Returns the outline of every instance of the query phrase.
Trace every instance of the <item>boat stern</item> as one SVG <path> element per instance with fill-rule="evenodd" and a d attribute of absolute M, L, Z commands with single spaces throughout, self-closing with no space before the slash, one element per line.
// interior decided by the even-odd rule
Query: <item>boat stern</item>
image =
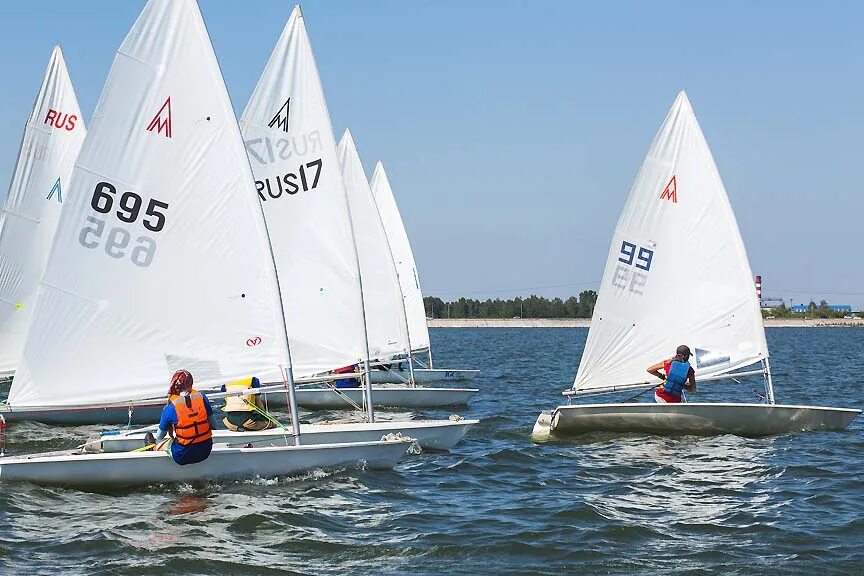
<path fill-rule="evenodd" d="M 531 434 L 532 440 L 541 441 L 548 439 L 552 433 L 553 416 L 552 411 L 542 411 L 536 421 Z"/>

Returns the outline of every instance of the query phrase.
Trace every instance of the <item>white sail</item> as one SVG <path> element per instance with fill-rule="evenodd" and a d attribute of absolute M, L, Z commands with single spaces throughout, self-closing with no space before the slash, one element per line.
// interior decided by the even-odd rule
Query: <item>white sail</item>
<path fill-rule="evenodd" d="M 191 371 L 199 388 L 254 374 L 275 379 L 287 355 L 272 261 L 268 252 L 265 226 L 238 126 L 203 20 L 194 0 L 150 0 L 119 48 L 75 168 L 27 338 L 22 361 L 10 393 L 11 407 L 73 405 L 164 396 L 171 372 L 182 367 Z"/>
<path fill-rule="evenodd" d="M 74 163 L 87 132 L 60 46 L 55 46 L 31 114 L 26 124 L 18 160 L 4 208 L 0 218 L 0 373 L 11 373 L 16 369 L 23 347 L 27 328 L 32 312 L 39 281 L 46 263 L 64 199 L 69 192 L 69 180 Z"/>
<path fill-rule="evenodd" d="M 769 357 L 751 270 L 733 211 L 709 149 L 684 92 L 680 93 L 652 144 L 617 225 L 610 249 L 586 345 L 574 385 L 575 390 L 589 390 L 650 381 L 646 367 L 672 356 L 677 345 L 686 344 L 695 352 L 693 364 L 698 376 L 720 374 Z"/>
<path fill-rule="evenodd" d="M 363 285 L 363 296 L 370 357 L 374 359 L 385 360 L 400 355 L 407 355 L 410 349 L 404 307 L 394 261 L 374 198 L 364 171 L 362 163 L 350 132 L 346 130 L 337 148 L 340 165 L 347 194 Z"/>
<path fill-rule="evenodd" d="M 300 9 L 295 7 L 243 114 L 241 126 L 273 246 L 287 326 L 295 376 L 305 376 L 356 363 L 367 355 L 358 266 L 346 196 L 340 172 L 332 129 L 323 91 Z"/>
<path fill-rule="evenodd" d="M 414 257 L 407 234 L 387 176 L 382 164 L 378 161 L 371 182 L 371 186 L 394 259 L 405 305 L 410 343 L 412 351 L 424 351 L 429 349 L 430 343 L 424 303 Z"/>

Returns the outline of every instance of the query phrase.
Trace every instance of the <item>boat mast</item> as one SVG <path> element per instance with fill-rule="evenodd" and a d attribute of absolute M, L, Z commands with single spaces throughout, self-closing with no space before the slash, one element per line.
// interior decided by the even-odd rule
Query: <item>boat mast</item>
<path fill-rule="evenodd" d="M 363 324 L 363 342 L 365 353 L 363 360 L 365 377 L 364 395 L 364 399 L 366 406 L 366 417 L 369 422 L 374 422 L 374 412 L 372 403 L 371 386 L 370 357 L 366 314 L 365 301 L 359 255 L 351 210 L 347 195 L 347 189 L 343 183 L 344 198 L 349 220 L 349 225 L 358 279 L 361 309 Z"/>
<path fill-rule="evenodd" d="M 769 404 L 775 404 L 775 399 L 774 394 L 772 377 L 771 375 L 769 359 L 767 357 L 761 362 L 763 363 L 764 375 L 766 394 L 766 399 Z"/>
<path fill-rule="evenodd" d="M 399 271 L 393 254 L 392 247 L 389 236 L 387 235 L 378 205 L 373 192 L 372 199 L 375 205 L 379 221 L 384 234 L 390 259 L 395 273 L 396 283 L 399 292 L 407 342 L 407 356 L 409 368 L 409 381 L 412 386 L 416 386 L 413 364 L 412 348 L 410 334 L 410 328 L 407 315 L 407 309 L 405 305 L 405 295 L 401 287 L 401 283 L 399 277 Z"/>
<path fill-rule="evenodd" d="M 287 365 L 282 371 L 286 381 L 289 410 L 291 421 L 294 445 L 301 444 L 298 406 L 296 402 L 295 385 L 290 343 L 287 327 L 287 319 L 283 301 L 278 269 L 263 205 L 259 196 L 258 204 L 267 239 L 267 244 L 272 264 L 280 312 L 282 320 L 282 333 L 284 337 Z M 246 159 L 250 175 L 254 175 L 248 155 Z M 243 133 L 235 116 L 235 122 L 238 128 L 238 133 Z"/>

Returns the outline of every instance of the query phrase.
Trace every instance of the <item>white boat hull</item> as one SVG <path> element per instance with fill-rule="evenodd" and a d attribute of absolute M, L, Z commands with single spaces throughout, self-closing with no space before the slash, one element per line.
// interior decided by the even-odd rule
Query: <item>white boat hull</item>
<path fill-rule="evenodd" d="M 414 368 L 414 382 L 419 385 L 437 382 L 456 381 L 473 381 L 480 371 L 471 369 L 446 370 L 442 369 L 424 369 Z M 382 383 L 387 383 L 400 384 L 408 382 L 411 374 L 407 368 L 403 370 L 391 369 L 393 370 L 371 370 L 371 377 L 373 384 Z"/>
<path fill-rule="evenodd" d="M 301 442 L 305 445 L 314 445 L 335 443 L 376 441 L 389 434 L 398 434 L 416 441 L 421 448 L 429 450 L 449 450 L 458 443 L 478 420 L 468 420 L 395 421 L 364 423 L 312 424 L 300 424 Z M 284 432 L 279 429 L 257 431 L 235 432 L 220 429 L 213 431 L 214 442 L 232 445 L 279 446 L 291 441 L 290 431 Z M 122 452 L 136 449 L 144 446 L 144 434 L 102 434 L 101 445 L 103 452 Z"/>
<path fill-rule="evenodd" d="M 461 405 L 467 405 L 469 401 L 478 391 L 477 389 L 463 388 L 445 388 L 394 386 L 372 386 L 372 399 L 374 407 L 398 407 L 419 409 Z M 363 405 L 363 390 L 359 388 L 340 388 L 339 393 L 327 388 L 302 388 L 295 391 L 297 405 L 309 409 L 334 409 L 355 408 L 342 395 L 349 397 L 357 405 Z M 273 400 L 284 402 L 284 393 L 267 395 L 271 406 L 279 406 Z"/>
<path fill-rule="evenodd" d="M 93 453 L 70 452 L 0 458 L 0 481 L 25 481 L 43 485 L 55 485 L 85 488 L 118 488 L 161 483 L 209 481 L 263 477 L 270 478 L 297 474 L 316 469 L 362 466 L 377 469 L 392 469 L 406 452 L 410 444 L 403 441 L 381 441 L 359 443 L 249 448 L 215 444 L 211 455 L 204 462 L 183 466 L 177 465 L 166 452 L 151 452 Z"/>
<path fill-rule="evenodd" d="M 166 400 L 160 399 L 155 401 L 136 404 L 130 414 L 128 405 L 121 405 L 90 407 L 41 407 L 21 409 L 10 409 L 6 406 L 0 408 L 0 413 L 8 422 L 21 421 L 33 421 L 55 425 L 83 425 L 94 424 L 117 425 L 133 424 L 146 425 L 159 420 Z M 446 388 L 395 386 L 373 386 L 372 392 L 374 407 L 397 407 L 421 409 L 451 406 L 466 405 L 478 390 L 467 388 Z M 296 390 L 297 404 L 302 407 L 315 410 L 354 408 L 345 398 L 328 388 L 303 388 Z M 265 394 L 268 408 L 283 408 L 287 406 L 286 394 L 282 391 Z M 338 390 L 358 405 L 363 405 L 362 388 Z"/>
<path fill-rule="evenodd" d="M 48 407 L 16 410 L 5 407 L 0 408 L 0 413 L 8 422 L 21 421 L 32 421 L 55 425 L 73 425 L 106 424 L 122 425 L 127 423 L 147 425 L 159 420 L 166 400 L 155 400 L 151 403 L 147 403 L 134 406 L 130 417 L 129 407 L 124 405 L 91 407 Z"/>
<path fill-rule="evenodd" d="M 691 434 L 696 435 L 712 435 L 731 434 L 749 437 L 755 437 L 816 430 L 843 430 L 862 410 L 825 407 L 726 403 L 687 403 L 673 404 L 625 403 L 621 404 L 593 404 L 561 406 L 550 412 L 542 413 L 535 424 L 533 435 L 537 438 L 550 435 L 570 435 L 594 432 L 644 433 L 663 435 Z"/>

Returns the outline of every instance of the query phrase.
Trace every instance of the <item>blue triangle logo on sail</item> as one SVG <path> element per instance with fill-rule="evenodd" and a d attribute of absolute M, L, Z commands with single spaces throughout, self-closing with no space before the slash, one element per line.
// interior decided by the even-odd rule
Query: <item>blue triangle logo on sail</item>
<path fill-rule="evenodd" d="M 730 361 L 730 356 L 726 353 L 707 350 L 696 348 L 695 351 L 696 364 L 697 368 L 701 369 L 722 364 L 728 364 Z"/>
<path fill-rule="evenodd" d="M 56 191 L 58 203 L 62 204 L 62 193 L 60 177 L 58 177 L 45 200 L 50 200 Z"/>
<path fill-rule="evenodd" d="M 290 96 L 267 125 L 272 129 L 274 125 L 281 129 L 288 134 L 288 120 L 290 109 Z M 284 110 L 284 116 L 282 115 Z"/>

